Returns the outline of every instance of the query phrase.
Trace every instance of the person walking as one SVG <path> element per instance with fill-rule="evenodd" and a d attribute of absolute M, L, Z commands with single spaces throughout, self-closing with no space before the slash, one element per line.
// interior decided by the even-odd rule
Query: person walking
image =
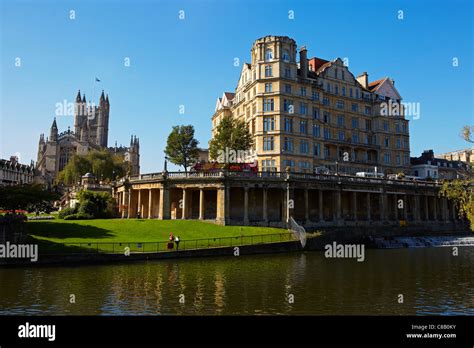
<path fill-rule="evenodd" d="M 179 236 L 176 236 L 174 240 L 176 244 L 176 249 L 178 252 L 180 240 Z"/>

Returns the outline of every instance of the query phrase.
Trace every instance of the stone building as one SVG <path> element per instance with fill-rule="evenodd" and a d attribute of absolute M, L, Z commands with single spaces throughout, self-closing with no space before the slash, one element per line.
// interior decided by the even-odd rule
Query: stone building
<path fill-rule="evenodd" d="M 471 166 L 474 165 L 474 148 L 470 148 L 472 149 L 467 149 L 449 152 L 447 153 L 437 154 L 436 157 L 438 158 L 445 159 L 451 161 L 460 161 L 471 164 Z"/>
<path fill-rule="evenodd" d="M 110 112 L 110 104 L 108 96 L 102 91 L 98 106 L 88 104 L 85 94 L 81 96 L 80 90 L 76 98 L 74 112 L 74 131 L 69 130 L 59 133 L 56 121 L 54 118 L 50 131 L 49 137 L 45 138 L 44 133 L 40 135 L 38 150 L 36 169 L 36 173 L 39 181 L 51 183 L 74 155 L 84 155 L 93 150 L 100 150 L 107 149 L 112 153 L 123 155 L 125 160 L 131 164 L 131 174 L 139 174 L 140 168 L 139 139 L 135 136 L 131 136 L 130 146 L 126 147 L 122 146 L 118 147 L 116 142 L 114 147 L 108 147 L 109 118 Z"/>
<path fill-rule="evenodd" d="M 370 82 L 366 72 L 356 77 L 341 58 L 330 61 L 316 57 L 308 58 L 306 47 L 300 47 L 298 62 L 296 41 L 286 36 L 266 36 L 255 41 L 251 49 L 251 63 L 244 63 L 235 91 L 224 93 L 217 101 L 212 121 L 213 135 L 221 119 L 225 116 L 231 116 L 245 121 L 254 139 L 254 148 L 260 169 L 268 171 L 284 171 L 289 166 L 293 172 L 313 172 L 316 167 L 327 167 L 334 171 L 353 173 L 360 171 L 374 171 L 375 167 L 387 174 L 408 171 L 410 162 L 409 128 L 400 96 L 392 79 L 387 77 Z"/>
<path fill-rule="evenodd" d="M 413 175 L 425 179 L 425 178 L 438 179 L 447 179 L 449 180 L 459 178 L 465 178 L 472 175 L 472 169 L 471 164 L 458 160 L 449 160 L 445 158 L 440 158 L 434 155 L 433 150 L 425 150 L 420 157 L 411 157 L 411 170 Z"/>
<path fill-rule="evenodd" d="M 0 186 L 27 184 L 32 183 L 35 175 L 35 170 L 33 160 L 29 165 L 23 164 L 18 163 L 18 157 L 12 155 L 9 160 L 4 159 L 0 159 Z"/>

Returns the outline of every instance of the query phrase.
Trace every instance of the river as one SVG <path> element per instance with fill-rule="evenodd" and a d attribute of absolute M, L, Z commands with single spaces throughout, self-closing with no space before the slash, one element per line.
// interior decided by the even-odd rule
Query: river
<path fill-rule="evenodd" d="M 453 315 L 474 315 L 474 247 L 459 247 L 459 256 L 453 256 L 452 248 L 444 247 L 380 250 L 365 250 L 365 262 L 358 262 L 354 259 L 326 259 L 323 252 L 313 252 L 231 257 L 167 260 L 126 264 L 66 267 L 41 267 L 0 269 L 0 314 L 37 315 L 225 315 L 254 314 L 323 315 L 425 315 L 434 314 Z"/>

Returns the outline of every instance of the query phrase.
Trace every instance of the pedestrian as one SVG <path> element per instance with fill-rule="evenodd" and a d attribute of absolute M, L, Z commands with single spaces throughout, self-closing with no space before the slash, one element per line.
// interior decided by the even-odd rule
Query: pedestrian
<path fill-rule="evenodd" d="M 172 233 L 170 233 L 169 237 L 169 241 L 167 245 L 167 247 L 169 250 L 173 249 L 174 243 L 173 243 L 174 241 L 174 237 Z"/>
<path fill-rule="evenodd" d="M 180 239 L 179 236 L 176 236 L 174 242 L 175 240 L 177 251 L 179 248 Z"/>

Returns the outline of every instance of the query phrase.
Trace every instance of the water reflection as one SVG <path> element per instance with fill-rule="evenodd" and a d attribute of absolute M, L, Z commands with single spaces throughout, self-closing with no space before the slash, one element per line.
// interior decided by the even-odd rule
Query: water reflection
<path fill-rule="evenodd" d="M 390 315 L 411 314 L 474 314 L 474 282 L 473 278 L 474 250 L 469 247 L 461 247 L 458 257 L 452 256 L 450 248 L 403 249 L 399 250 L 366 250 L 366 262 L 357 262 L 353 259 L 325 259 L 323 252 L 309 252 L 302 254 L 265 255 L 228 258 L 208 258 L 189 260 L 168 260 L 153 262 L 116 265 L 19 269 L 0 269 L 0 314 L 38 314 L 143 315 L 147 314 L 160 315 L 182 314 L 189 315 L 238 314 L 372 314 L 386 314 Z M 69 303 L 71 293 L 75 295 L 76 304 Z M 404 304 L 398 303 L 398 294 L 403 294 Z M 185 303 L 179 303 L 180 295 L 184 295 Z M 289 301 L 289 295 L 294 295 L 294 304 Z"/>

